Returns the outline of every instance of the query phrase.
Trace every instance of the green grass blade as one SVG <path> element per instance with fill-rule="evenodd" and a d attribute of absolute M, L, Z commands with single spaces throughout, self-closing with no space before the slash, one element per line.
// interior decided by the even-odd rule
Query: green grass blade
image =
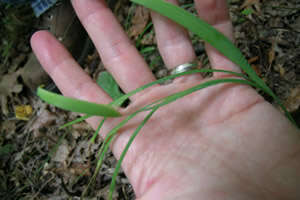
<path fill-rule="evenodd" d="M 96 168 L 94 173 L 86 188 L 82 194 L 82 198 L 83 197 L 85 196 L 87 192 L 89 187 L 93 184 L 101 168 L 103 161 L 105 157 L 106 152 L 107 152 L 110 145 L 114 138 L 118 132 L 118 130 L 124 126 L 128 121 L 134 117 L 139 113 L 143 111 L 141 108 L 140 110 L 135 112 L 128 116 L 123 120 L 108 133 L 105 138 L 101 146 L 98 154 L 97 155 L 99 158 L 97 162 Z"/>
<path fill-rule="evenodd" d="M 156 48 L 155 46 L 148 46 L 143 48 L 140 50 L 141 55 L 142 54 L 145 54 L 151 52 L 152 52 L 157 49 Z"/>
<path fill-rule="evenodd" d="M 191 88 L 174 94 L 157 101 L 157 102 L 153 103 L 149 110 L 151 109 L 150 113 L 146 116 L 146 117 L 139 125 L 135 131 L 130 138 L 123 151 L 117 163 L 112 179 L 109 192 L 109 196 L 108 199 L 111 200 L 112 198 L 113 193 L 115 189 L 116 179 L 117 176 L 121 167 L 121 165 L 129 148 L 137 135 L 142 128 L 154 113 L 157 110 L 161 107 L 170 103 L 176 100 L 194 92 L 201 89 L 223 83 L 233 83 L 244 84 L 248 85 L 257 86 L 256 84 L 249 81 L 248 80 L 234 79 L 226 78 L 228 79 L 220 79 L 208 81 Z M 148 106 L 146 106 L 142 109 L 147 109 Z"/>
<path fill-rule="evenodd" d="M 78 123 L 87 119 L 90 117 L 93 117 L 90 115 L 86 115 L 84 116 L 83 116 L 74 120 L 63 125 L 59 127 L 59 129 L 63 129 L 72 125 Z"/>
<path fill-rule="evenodd" d="M 121 115 L 120 113 L 111 106 L 110 105 L 98 104 L 80 100 L 56 94 L 48 91 L 38 87 L 37 94 L 40 98 L 48 103 L 56 106 L 63 109 L 75 112 L 83 113 L 91 115 L 109 117 L 120 117 Z"/>
<path fill-rule="evenodd" d="M 198 73 L 206 73 L 217 72 L 221 72 L 230 74 L 234 76 L 242 77 L 246 79 L 248 77 L 243 74 L 235 72 L 225 70 L 209 69 L 194 69 L 196 70 L 191 70 L 186 72 L 180 73 L 173 75 L 167 76 L 158 80 L 152 82 L 145 85 L 130 92 L 124 95 L 112 103 L 114 105 L 120 105 L 130 97 L 137 93 L 154 85 L 163 83 L 168 80 L 176 78 L 184 75 L 188 75 Z"/>
<path fill-rule="evenodd" d="M 136 41 L 136 48 L 139 48 L 141 46 L 141 42 L 146 32 L 153 26 L 152 22 L 148 23 L 146 27 L 144 29 L 141 34 L 140 33 Z"/>
<path fill-rule="evenodd" d="M 139 125 L 130 138 L 123 151 L 118 161 L 112 177 L 111 185 L 110 186 L 109 195 L 108 199 L 111 200 L 112 198 L 113 192 L 115 189 L 116 178 L 118 174 L 121 167 L 122 162 L 124 159 L 127 152 L 133 141 L 142 128 L 154 113 L 158 108 L 158 106 L 151 111 Z"/>
<path fill-rule="evenodd" d="M 54 146 L 50 151 L 47 156 L 46 160 L 43 163 L 39 169 L 38 167 L 34 174 L 34 176 L 37 176 L 44 167 L 47 162 L 49 162 L 50 158 L 51 160 L 52 158 L 57 151 L 59 146 L 61 145 L 63 141 L 66 137 L 69 132 L 70 134 L 70 130 L 68 128 L 66 132 L 65 130 L 65 133 L 60 136 L 57 142 Z"/>
<path fill-rule="evenodd" d="M 284 111 L 288 119 L 297 126 L 295 122 L 289 113 L 283 105 L 280 100 L 266 84 L 262 79 L 260 79 L 240 51 L 229 39 L 206 22 L 202 20 L 196 16 L 183 9 L 168 2 L 161 0 L 130 0 L 133 2 L 142 5 L 155 11 L 164 16 L 169 18 L 179 24 L 186 28 L 197 35 L 218 50 L 222 54 L 234 63 L 238 65 L 250 78 L 253 81 L 258 85 L 269 95 L 275 100 Z"/>
<path fill-rule="evenodd" d="M 246 79 L 247 79 L 247 76 L 243 74 L 225 70 L 207 69 L 195 69 L 197 70 L 193 70 L 174 75 L 171 75 L 158 80 L 152 82 L 145 85 L 130 92 L 126 94 L 114 101 L 109 104 L 110 105 L 119 106 L 130 97 L 135 94 L 156 84 L 160 84 L 168 80 L 173 79 L 180 76 L 193 74 L 196 73 L 204 73 L 221 72 L 230 74 L 234 76 L 242 77 Z M 60 129 L 65 128 L 74 124 L 85 120 L 90 117 L 93 117 L 90 115 L 86 115 L 77 119 L 67 123 L 60 127 Z"/>
<path fill-rule="evenodd" d="M 213 86 L 220 84 L 229 83 L 233 83 L 249 85 L 256 87 L 260 87 L 255 83 L 247 80 L 237 79 L 226 78 L 224 79 L 219 79 L 207 81 L 205 82 L 188 89 L 185 90 L 171 95 L 164 98 L 156 101 L 146 106 L 144 109 L 150 110 L 153 109 L 158 106 L 160 107 L 168 104 L 177 100 L 178 99 L 190 94 L 198 90 L 203 89 L 208 87 Z"/>
<path fill-rule="evenodd" d="M 167 17 L 186 28 L 197 35 L 204 40 L 214 47 L 221 53 L 243 69 L 249 76 L 252 80 L 256 82 L 263 87 L 267 87 L 265 83 L 259 78 L 255 72 L 248 63 L 240 51 L 228 38 L 211 26 L 211 25 L 185 10 L 177 6 L 162 0 L 130 0 L 133 2 L 142 5 L 155 11 L 162 15 Z"/>
<path fill-rule="evenodd" d="M 94 136 L 90 139 L 90 143 L 94 143 L 96 138 L 100 131 L 100 130 L 102 127 L 104 123 L 107 118 L 105 118 L 102 120 L 101 121 L 93 135 Z"/>

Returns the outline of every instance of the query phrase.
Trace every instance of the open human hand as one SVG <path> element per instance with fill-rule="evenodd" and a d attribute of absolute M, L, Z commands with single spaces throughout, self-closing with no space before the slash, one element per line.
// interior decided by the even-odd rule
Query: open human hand
<path fill-rule="evenodd" d="M 279 112 L 268 103 L 249 86 L 228 83 L 207 88 L 189 95 L 159 109 L 146 124 L 134 141 L 126 156 L 122 166 L 132 185 L 138 199 L 273 199 L 300 199 L 300 135 L 298 130 Z M 103 0 L 71 0 L 76 12 L 93 41 L 107 70 L 114 76 L 123 91 L 128 92 L 154 80 L 155 78 L 146 63 L 132 44 Z M 80 68 L 76 62 L 59 42 L 46 31 L 39 31 L 32 36 L 31 44 L 34 51 L 42 65 L 55 82 L 64 95 L 103 104 L 111 102 L 110 97 Z M 153 12 L 152 17 L 156 33 L 158 47 L 167 68 L 171 69 L 182 64 L 194 61 L 196 57 L 186 31 L 171 21 Z M 119 109 L 125 115 L 146 104 L 174 93 L 191 87 L 207 80 L 197 74 L 176 78 L 171 84 L 156 86 L 136 95 L 131 98 L 131 104 L 125 109 Z M 211 24 L 229 38 L 233 39 L 232 28 L 225 0 L 196 0 L 195 4 L 200 17 Z M 145 113 L 141 113 L 121 129 L 112 146 L 113 154 L 118 158 L 134 130 L 145 117 Z M 239 72 L 240 69 L 217 52 L 213 47 L 206 45 L 206 50 L 212 67 L 216 69 L 223 69 Z M 103 128 L 104 135 L 123 119 L 108 119 Z M 96 128 L 100 119 L 95 117 L 88 120 L 92 127 Z M 216 72 L 211 79 L 217 79 L 228 75 Z"/>

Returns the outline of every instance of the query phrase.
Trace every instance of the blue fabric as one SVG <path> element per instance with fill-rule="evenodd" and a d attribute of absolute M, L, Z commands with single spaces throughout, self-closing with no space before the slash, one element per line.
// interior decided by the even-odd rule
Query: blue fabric
<path fill-rule="evenodd" d="M 36 0 L 32 1 L 31 5 L 33 9 L 36 16 L 38 17 L 46 11 L 51 7 L 58 1 L 56 0 Z"/>
<path fill-rule="evenodd" d="M 0 0 L 0 2 L 12 4 L 30 3 L 31 3 L 31 7 L 32 7 L 36 16 L 37 17 L 38 17 L 46 11 L 51 7 L 58 1 L 56 0 Z"/>
<path fill-rule="evenodd" d="M 12 4 L 17 4 L 26 2 L 30 2 L 33 0 L 0 0 L 0 2 Z"/>

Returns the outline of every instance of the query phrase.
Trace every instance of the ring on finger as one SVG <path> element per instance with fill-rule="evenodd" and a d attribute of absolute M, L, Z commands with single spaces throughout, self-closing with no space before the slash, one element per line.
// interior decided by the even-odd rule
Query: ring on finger
<path fill-rule="evenodd" d="M 169 75 L 173 75 L 185 72 L 196 69 L 198 69 L 198 62 L 196 61 L 192 61 L 194 62 L 189 62 L 179 65 L 172 69 L 171 69 L 169 73 L 171 74 Z"/>

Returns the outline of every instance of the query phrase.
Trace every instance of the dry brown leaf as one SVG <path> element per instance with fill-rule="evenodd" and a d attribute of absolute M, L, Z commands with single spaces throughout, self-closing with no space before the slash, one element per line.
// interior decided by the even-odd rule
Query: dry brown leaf
<path fill-rule="evenodd" d="M 297 110 L 299 108 L 300 104 L 300 86 L 297 87 L 291 90 L 290 95 L 287 100 L 286 100 L 284 104 L 286 108 L 289 112 L 293 112 Z"/>
<path fill-rule="evenodd" d="M 92 129 L 88 123 L 84 122 L 80 122 L 80 123 L 73 124 L 72 127 L 72 135 L 74 138 L 75 139 L 79 138 L 81 136 L 86 135 L 89 131 L 93 130 Z"/>
<path fill-rule="evenodd" d="M 21 74 L 20 74 L 25 85 L 26 86 L 31 89 L 31 91 L 35 92 L 38 86 L 45 84 L 49 81 L 49 77 L 45 71 L 44 71 L 36 57 L 32 52 L 29 56 L 28 60 L 24 67 L 21 70 Z"/>
<path fill-rule="evenodd" d="M 12 73 L 7 74 L 1 77 L 0 78 L 0 97 L 2 113 L 6 116 L 9 112 L 7 106 L 7 101 L 8 97 L 11 97 L 13 93 L 19 93 L 21 92 L 23 87 L 22 85 L 18 83 L 18 78 L 20 73 L 20 69 L 19 71 Z"/>
<path fill-rule="evenodd" d="M 248 58 L 248 63 L 252 64 L 252 63 L 256 62 L 259 58 L 258 56 L 255 56 L 253 57 L 249 59 Z"/>
<path fill-rule="evenodd" d="M 275 58 L 275 42 L 273 39 L 272 44 L 272 46 L 269 52 L 268 53 L 268 59 L 269 65 L 273 65 L 272 64 Z"/>
<path fill-rule="evenodd" d="M 18 71 L 16 72 L 4 75 L 0 80 L 0 95 L 11 96 L 13 92 L 14 93 L 18 93 L 22 91 L 22 85 L 18 83 L 18 79 L 17 81 L 20 72 Z"/>
<path fill-rule="evenodd" d="M 286 72 L 283 66 L 281 65 L 279 65 L 279 72 L 281 77 L 285 77 L 284 76 Z"/>
<path fill-rule="evenodd" d="M 54 161 L 59 162 L 65 164 L 67 160 L 69 157 L 69 156 L 71 149 L 66 140 L 63 140 L 61 144 L 59 146 L 53 158 L 51 159 Z"/>
<path fill-rule="evenodd" d="M 260 0 L 245 0 L 241 7 L 241 9 L 250 8 L 248 7 L 253 6 L 257 11 L 259 14 L 261 11 L 261 5 Z"/>
<path fill-rule="evenodd" d="M 281 65 L 283 64 L 278 64 L 274 66 L 274 70 L 278 72 L 279 72 L 280 76 L 283 77 L 284 77 L 285 73 L 286 75 L 286 71 L 285 68 Z"/>
<path fill-rule="evenodd" d="M 251 66 L 256 73 L 259 77 L 261 76 L 261 72 L 260 68 L 256 65 L 252 64 Z"/>
<path fill-rule="evenodd" d="M 242 3 L 241 8 L 245 8 L 253 5 L 257 5 L 260 4 L 260 0 L 245 0 L 243 4 Z"/>
<path fill-rule="evenodd" d="M 77 163 L 72 163 L 72 164 L 69 169 L 71 173 L 79 176 L 81 175 L 86 176 L 91 176 L 91 174 L 90 170 L 89 170 L 91 166 L 89 164 Z"/>
<path fill-rule="evenodd" d="M 49 112 L 48 110 L 44 109 L 39 113 L 38 111 L 37 116 L 37 118 L 36 119 L 31 126 L 30 125 L 29 131 L 33 131 L 35 137 L 39 137 L 40 135 L 40 129 L 48 126 L 55 122 L 55 121 L 57 117 L 55 114 Z"/>
<path fill-rule="evenodd" d="M 144 36 L 142 40 L 141 39 L 141 44 L 146 45 L 151 45 L 155 44 L 155 41 L 154 32 L 151 32 L 145 35 Z"/>
<path fill-rule="evenodd" d="M 14 134 L 11 133 L 14 133 L 16 129 L 16 122 L 14 121 L 6 120 L 1 123 L 0 124 L 0 129 L 4 134 L 5 132 L 5 136 L 8 138 Z"/>
<path fill-rule="evenodd" d="M 132 19 L 132 25 L 130 29 L 129 30 L 129 36 L 132 38 L 137 39 L 139 35 L 143 32 L 150 18 L 150 11 L 144 7 L 140 6 L 138 6 L 135 11 L 135 14 Z"/>

